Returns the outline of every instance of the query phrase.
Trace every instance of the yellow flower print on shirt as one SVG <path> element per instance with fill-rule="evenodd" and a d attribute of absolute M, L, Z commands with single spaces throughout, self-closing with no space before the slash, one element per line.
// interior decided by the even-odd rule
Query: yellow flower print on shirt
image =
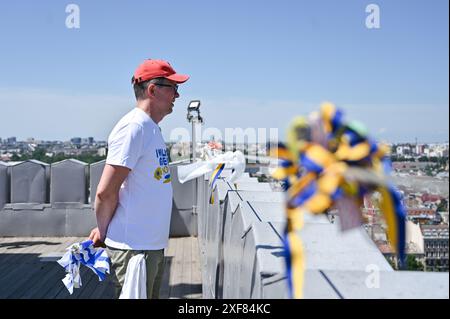
<path fill-rule="evenodd" d="M 162 171 L 161 167 L 157 167 L 154 173 L 154 178 L 159 181 L 162 177 Z"/>
<path fill-rule="evenodd" d="M 167 183 L 171 182 L 171 176 L 170 171 L 168 166 L 164 166 L 162 167 L 157 167 L 154 172 L 154 178 L 159 181 L 159 179 L 160 181 L 163 177 L 164 179 L 163 183 Z"/>

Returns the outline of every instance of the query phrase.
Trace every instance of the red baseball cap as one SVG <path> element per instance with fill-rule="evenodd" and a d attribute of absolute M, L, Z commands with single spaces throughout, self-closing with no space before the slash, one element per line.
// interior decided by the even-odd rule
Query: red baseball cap
<path fill-rule="evenodd" d="M 189 76 L 175 73 L 176 72 L 172 67 L 167 61 L 161 60 L 148 59 L 144 61 L 141 65 L 139 65 L 133 75 L 132 82 L 134 84 L 149 80 L 155 78 L 161 77 L 166 78 L 177 83 L 183 83 L 189 79 Z"/>

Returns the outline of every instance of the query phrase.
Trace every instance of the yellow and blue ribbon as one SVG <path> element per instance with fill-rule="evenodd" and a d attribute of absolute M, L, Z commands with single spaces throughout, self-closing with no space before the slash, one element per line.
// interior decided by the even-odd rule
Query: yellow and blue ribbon
<path fill-rule="evenodd" d="M 218 165 L 211 175 L 209 185 L 210 183 L 210 189 L 211 193 L 209 202 L 210 204 L 214 204 L 214 194 L 213 196 L 214 191 L 214 187 L 217 180 L 224 169 L 225 165 L 224 163 L 220 163 L 222 164 L 218 164 Z"/>
<path fill-rule="evenodd" d="M 286 268 L 288 282 L 289 294 L 290 298 L 303 298 L 303 288 L 304 276 L 305 262 L 303 245 L 300 237 L 297 232 L 302 228 L 303 220 L 303 213 L 295 209 L 287 211 L 287 222 L 283 236 L 283 245 L 285 254 Z"/>
<path fill-rule="evenodd" d="M 387 225 L 387 230 L 388 238 L 393 248 L 399 255 L 399 260 L 400 266 L 402 269 L 405 265 L 406 254 L 405 253 L 406 211 L 402 205 L 400 196 L 397 190 L 391 185 L 387 187 L 380 187 L 378 190 L 382 196 L 380 207 L 384 214 Z"/>
<path fill-rule="evenodd" d="M 388 226 L 388 236 L 392 245 L 399 255 L 400 264 L 404 264 L 405 254 L 405 222 L 406 214 L 399 194 L 391 184 L 387 182 L 385 178 L 389 173 L 390 166 L 386 156 L 388 152 L 387 148 L 370 139 L 364 126 L 357 122 L 344 123 L 343 112 L 330 103 L 323 103 L 319 117 L 320 125 L 314 126 L 322 129 L 323 133 L 314 132 L 305 118 L 296 118 L 289 127 L 288 134 L 288 146 L 281 143 L 270 149 L 270 156 L 278 158 L 278 166 L 271 176 L 282 182 L 287 195 L 286 202 L 286 226 L 283 238 L 288 282 L 290 296 L 294 298 L 301 298 L 304 273 L 304 253 L 300 238 L 298 234 L 303 224 L 303 213 L 308 212 L 316 214 L 324 213 L 344 196 L 354 201 L 356 207 L 360 207 L 363 201 L 363 197 L 370 192 L 376 190 L 380 192 L 382 196 L 381 208 Z M 378 182 L 374 184 L 374 180 L 355 180 L 348 177 L 347 171 L 352 167 L 362 169 L 373 176 L 379 176 L 385 182 Z M 325 142 L 313 140 L 322 133 L 326 137 Z"/>

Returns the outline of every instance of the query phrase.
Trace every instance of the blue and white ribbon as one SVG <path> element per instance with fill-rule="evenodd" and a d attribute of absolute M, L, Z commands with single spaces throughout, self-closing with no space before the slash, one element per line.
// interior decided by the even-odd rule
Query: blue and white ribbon
<path fill-rule="evenodd" d="M 103 249 L 95 249 L 92 240 L 88 240 L 83 242 L 73 244 L 65 250 L 67 251 L 62 258 L 57 261 L 64 268 L 67 273 L 65 278 L 61 279 L 71 295 L 74 288 L 80 288 L 82 285 L 80 274 L 80 265 L 82 264 L 88 267 L 99 277 L 99 281 L 103 281 L 110 270 L 110 260 L 105 250 Z"/>

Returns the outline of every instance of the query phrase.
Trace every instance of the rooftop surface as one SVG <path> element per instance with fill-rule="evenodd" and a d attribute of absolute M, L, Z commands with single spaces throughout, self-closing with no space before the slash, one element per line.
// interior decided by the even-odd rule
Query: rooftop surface
<path fill-rule="evenodd" d="M 281 241 L 285 226 L 284 194 L 273 191 L 270 183 L 261 183 L 247 173 L 231 184 L 224 179 L 231 171 L 225 171 L 212 191 L 208 175 L 182 184 L 177 180 L 177 165 L 170 166 L 173 177 L 174 196 L 169 246 L 166 252 L 164 281 L 160 298 L 287 298 L 287 282 Z M 76 163 L 70 163 L 77 169 L 65 170 L 56 169 L 49 174 L 38 164 L 30 163 L 36 170 L 21 172 L 21 168 L 14 174 L 0 174 L 0 184 L 9 196 L 4 197 L 5 206 L 0 212 L 0 298 L 113 298 L 109 282 L 99 283 L 91 271 L 82 267 L 82 279 L 85 285 L 70 296 L 61 281 L 65 271 L 56 262 L 55 252 L 61 256 L 70 244 L 84 240 L 96 223 L 92 205 L 87 203 L 87 189 L 94 194 L 102 169 L 101 163 L 90 165 L 89 183 L 85 182 L 86 170 Z M 338 216 L 333 222 L 324 215 L 316 216 L 305 214 L 305 225 L 299 234 L 305 249 L 306 267 L 304 291 L 305 298 L 449 298 L 448 273 L 394 271 L 362 227 L 342 232 Z M 24 178 L 39 178 L 43 182 L 36 184 L 19 183 Z M 79 184 L 68 187 L 67 178 L 82 180 Z M 38 204 L 31 199 L 34 194 L 40 195 Z M 214 194 L 215 201 L 210 203 L 210 193 Z M 48 190 L 44 183 L 51 185 Z"/>
<path fill-rule="evenodd" d="M 76 242 L 84 241 L 86 237 L 0 237 L 0 299 L 112 299 L 114 294 L 111 282 L 107 279 L 103 282 L 99 282 L 97 277 L 88 267 L 80 266 L 82 287 L 75 290 L 71 296 L 61 280 L 65 275 L 64 269 L 55 261 L 57 257 L 50 258 L 49 255 L 62 255 L 67 247 Z M 202 297 L 201 284 L 201 277 L 198 247 L 196 237 L 182 237 L 180 238 L 170 238 L 169 246 L 165 251 L 165 270 L 160 295 L 160 299 L 197 299 Z M 42 256 L 46 256 L 51 261 L 43 261 Z"/>

